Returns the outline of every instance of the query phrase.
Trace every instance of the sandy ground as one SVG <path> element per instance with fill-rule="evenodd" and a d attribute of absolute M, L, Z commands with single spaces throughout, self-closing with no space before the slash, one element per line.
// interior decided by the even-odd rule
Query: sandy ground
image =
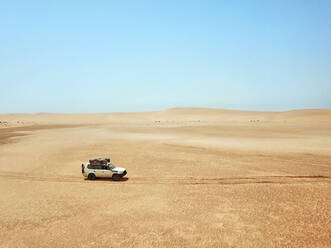
<path fill-rule="evenodd" d="M 177 108 L 158 112 L 102 114 L 0 114 L 0 247 L 206 247 L 331 247 L 331 110 L 301 110 L 285 112 L 253 112 L 204 109 L 185 109 Z M 116 165 L 127 168 L 128 172 L 127 179 L 120 182 L 109 180 L 87 181 L 81 176 L 81 163 L 98 156 L 110 157 Z"/>

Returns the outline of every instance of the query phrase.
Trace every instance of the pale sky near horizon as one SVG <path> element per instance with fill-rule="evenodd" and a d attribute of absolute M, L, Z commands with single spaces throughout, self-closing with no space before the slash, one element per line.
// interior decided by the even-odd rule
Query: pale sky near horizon
<path fill-rule="evenodd" d="M 330 23 L 331 1 L 216 1 L 72 1 L 0 1 L 0 113 L 24 113 L 47 112 L 78 113 L 136 111 L 146 111 L 178 107 L 206 107 L 251 110 L 269 110 L 273 111 L 303 108 L 331 108 L 331 82 Z"/>

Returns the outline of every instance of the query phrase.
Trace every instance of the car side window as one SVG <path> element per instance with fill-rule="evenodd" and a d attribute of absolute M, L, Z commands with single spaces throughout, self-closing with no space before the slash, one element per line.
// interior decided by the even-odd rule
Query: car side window
<path fill-rule="evenodd" d="M 88 167 L 88 169 L 94 169 L 98 170 L 103 169 L 102 167 L 104 166 L 100 165 L 93 165 L 93 166 L 89 164 Z"/>

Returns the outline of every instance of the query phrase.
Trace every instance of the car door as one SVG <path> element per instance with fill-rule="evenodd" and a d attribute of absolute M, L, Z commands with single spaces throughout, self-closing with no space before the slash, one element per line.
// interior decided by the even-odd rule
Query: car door
<path fill-rule="evenodd" d="M 98 169 L 98 173 L 99 177 L 105 177 L 103 178 L 108 177 L 109 177 L 110 173 L 109 167 L 106 165 L 101 165 L 99 171 Z"/>
<path fill-rule="evenodd" d="M 104 177 L 104 172 L 103 174 L 102 166 L 100 165 L 96 165 L 92 167 L 94 167 L 94 173 L 96 176 L 97 177 Z"/>
<path fill-rule="evenodd" d="M 104 175 L 104 177 L 112 177 L 112 173 L 113 174 L 109 166 L 107 166 L 109 165 L 105 166 Z"/>

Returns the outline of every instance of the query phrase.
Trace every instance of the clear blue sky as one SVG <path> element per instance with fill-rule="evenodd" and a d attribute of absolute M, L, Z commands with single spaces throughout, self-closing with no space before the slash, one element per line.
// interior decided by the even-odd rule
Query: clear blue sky
<path fill-rule="evenodd" d="M 0 113 L 62 112 L 67 113 L 92 112 L 139 111 L 163 109 L 177 106 L 206 107 L 257 110 L 283 110 L 301 108 L 331 108 L 331 31 L 331 1 L 294 0 L 288 1 L 193 1 L 152 1 L 28 1 L 0 0 Z"/>

